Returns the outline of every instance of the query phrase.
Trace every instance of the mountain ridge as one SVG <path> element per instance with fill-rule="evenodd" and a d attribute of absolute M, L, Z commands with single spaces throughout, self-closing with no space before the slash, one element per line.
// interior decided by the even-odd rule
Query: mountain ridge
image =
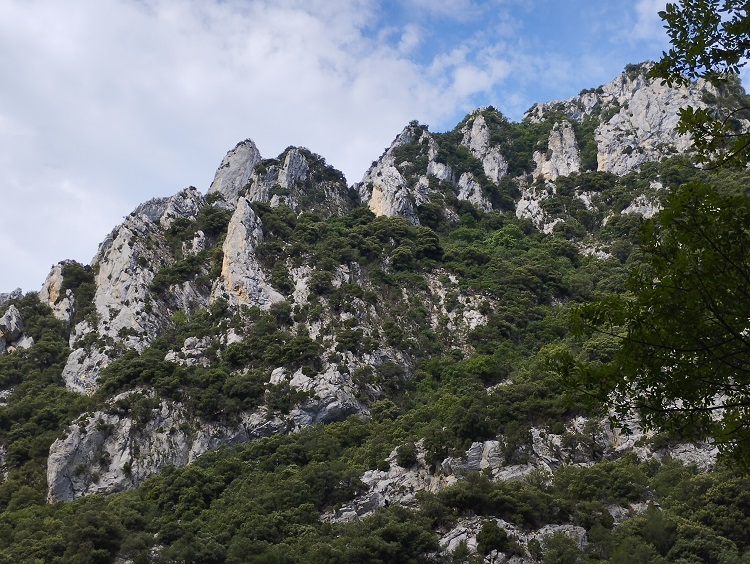
<path fill-rule="evenodd" d="M 27 464 L 38 473 L 44 464 L 44 498 L 51 504 L 132 490 L 200 460 L 210 452 L 267 438 L 299 436 L 316 425 L 375 425 L 385 438 L 370 437 L 366 449 L 355 454 L 359 486 L 319 512 L 325 523 L 355 522 L 389 506 L 415 507 L 423 490 L 436 495 L 473 480 L 480 473 L 493 483 L 525 483 L 565 468 L 601 462 L 680 460 L 713 469 L 718 451 L 711 445 L 664 441 L 633 426 L 635 438 L 610 425 L 605 414 L 562 400 L 562 383 L 544 364 L 555 347 L 575 348 L 581 356 L 605 360 L 613 342 L 599 335 L 580 345 L 569 337 L 564 316 L 571 306 L 622 290 L 629 266 L 637 264 L 639 226 L 660 209 L 660 196 L 701 171 L 689 165 L 689 142 L 675 130 L 680 106 L 707 105 L 721 95 L 704 83 L 670 89 L 646 78 L 649 64 L 630 66 L 611 83 L 564 101 L 534 105 L 520 123 L 511 123 L 492 107 L 475 109 L 451 131 L 437 134 L 413 120 L 355 184 L 349 185 L 342 174 L 309 149 L 290 146 L 274 159 L 264 159 L 251 139 L 239 142 L 223 159 L 205 195 L 194 187 L 140 204 L 103 240 L 89 266 L 66 260 L 53 266 L 38 295 L 3 294 L 0 300 L 0 393 L 0 408 L 18 411 L 18 422 L 0 418 L 0 425 L 41 425 L 46 432 L 32 449 L 21 431 L 0 435 L 0 503 Z M 36 423 L 24 371 L 37 376 L 64 407 Z M 525 534 L 505 522 L 527 552 L 533 540 L 562 531 L 585 548 L 589 530 L 579 524 L 548 530 L 532 519 L 535 533 Z M 445 531 L 440 545 L 451 553 L 470 540 L 476 552 L 480 524 L 476 519 Z M 619 504 L 620 513 L 646 509 Z"/>

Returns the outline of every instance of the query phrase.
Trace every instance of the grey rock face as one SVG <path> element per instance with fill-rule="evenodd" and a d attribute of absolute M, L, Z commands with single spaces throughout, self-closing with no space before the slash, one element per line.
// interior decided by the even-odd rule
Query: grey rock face
<path fill-rule="evenodd" d="M 226 238 L 223 247 L 224 255 L 221 276 L 212 293 L 212 299 L 226 297 L 232 305 L 246 304 L 253 305 L 266 309 L 272 304 L 284 300 L 283 296 L 271 287 L 255 255 L 255 250 L 263 238 L 260 221 L 246 198 L 242 197 L 238 201 L 236 209 L 230 221 Z"/>
<path fill-rule="evenodd" d="M 536 164 L 536 168 L 533 174 L 535 180 L 540 176 L 548 180 L 554 180 L 559 176 L 566 176 L 579 171 L 581 166 L 580 155 L 573 127 L 568 121 L 554 124 L 549 136 L 547 153 L 535 152 L 533 158 Z"/>
<path fill-rule="evenodd" d="M 171 197 L 152 200 L 137 207 L 120 226 L 113 230 L 100 247 L 93 261 L 98 271 L 95 277 L 96 290 L 94 300 L 96 319 L 89 323 L 80 323 L 73 331 L 70 344 L 73 349 L 62 372 L 67 387 L 83 393 L 93 393 L 100 373 L 122 349 L 143 350 L 169 321 L 170 311 L 163 300 L 152 300 L 150 286 L 157 272 L 173 261 L 164 232 L 177 218 L 194 220 L 198 211 L 207 204 L 196 188 L 190 187 Z M 197 304 L 206 305 L 208 300 L 187 284 L 173 288 L 171 298 L 179 307 L 188 311 Z M 92 332 L 96 333 L 97 342 L 84 348 L 77 347 L 78 342 Z M 49 284 L 48 298 L 54 294 L 55 282 Z"/>
<path fill-rule="evenodd" d="M 49 487 L 48 498 L 50 502 L 68 500 L 95 493 L 111 493 L 136 486 L 168 466 L 181 467 L 191 463 L 200 455 L 224 445 L 241 444 L 264 437 L 321 422 L 340 421 L 353 414 L 367 414 L 366 410 L 356 399 L 354 386 L 344 376 L 332 369 L 313 377 L 308 377 L 299 372 L 288 378 L 282 369 L 274 372 L 271 385 L 287 381 L 291 387 L 309 392 L 310 398 L 291 410 L 287 416 L 269 413 L 263 408 L 253 412 L 241 413 L 234 422 L 204 422 L 197 419 L 180 404 L 165 400 L 158 401 L 153 394 L 145 391 L 125 392 L 110 400 L 108 409 L 83 417 L 72 426 L 64 438 L 53 443 L 49 455 L 47 473 Z M 200 361 L 200 353 L 209 343 L 204 339 L 188 338 L 183 348 L 185 359 L 167 358 L 186 364 Z M 129 413 L 138 402 L 151 407 L 147 414 L 136 419 Z"/>
<path fill-rule="evenodd" d="M 395 139 L 382 157 L 370 167 L 357 187 L 362 202 L 366 203 L 371 211 L 377 215 L 391 217 L 396 215 L 404 217 L 413 223 L 418 223 L 413 198 L 408 189 L 406 179 L 399 170 L 395 161 L 395 152 L 398 148 L 411 142 L 415 139 L 427 141 L 429 134 L 416 127 L 410 125 L 405 128 Z"/>
<path fill-rule="evenodd" d="M 322 170 L 314 171 L 316 157 L 308 151 L 300 148 L 289 148 L 276 162 L 258 170 L 253 174 L 247 188 L 246 197 L 250 202 L 266 202 L 273 206 L 285 205 L 296 211 L 309 211 L 314 209 L 325 217 L 345 213 L 349 207 L 345 180 L 326 180 L 322 178 Z M 323 168 L 323 164 L 319 163 L 317 168 Z M 311 161 L 305 156 L 310 155 Z"/>
<path fill-rule="evenodd" d="M 190 337 L 184 340 L 183 348 L 179 351 L 169 351 L 165 356 L 165 360 L 171 362 L 187 366 L 195 366 L 197 365 L 206 367 L 210 365 L 209 359 L 205 357 L 206 350 L 211 345 L 211 339 L 207 337 L 200 339 L 196 337 Z"/>
<path fill-rule="evenodd" d="M 20 299 L 23 295 L 21 288 L 17 288 L 9 293 L 0 293 L 0 306 L 1 306 L 10 301 L 16 299 Z"/>
<path fill-rule="evenodd" d="M 469 121 L 463 129 L 463 136 L 461 144 L 469 149 L 473 156 L 482 162 L 484 173 L 491 180 L 497 184 L 507 173 L 508 167 L 508 163 L 501 153 L 499 148 L 490 144 L 491 137 L 489 128 L 483 115 L 478 112 L 474 112 L 474 118 Z"/>
<path fill-rule="evenodd" d="M 83 348 L 77 348 L 70 353 L 62 373 L 62 378 L 67 388 L 82 394 L 92 394 L 96 389 L 96 384 L 101 370 L 107 366 L 111 361 L 110 357 L 106 349 L 93 348 L 89 349 Z"/>
<path fill-rule="evenodd" d="M 15 305 L 11 305 L 0 319 L 0 338 L 4 339 L 7 344 L 17 340 L 22 336 L 24 327 L 23 321 L 19 312 Z"/>
<path fill-rule="evenodd" d="M 75 261 L 62 261 L 53 266 L 43 284 L 41 289 L 38 294 L 39 300 L 51 307 L 54 316 L 58 319 L 69 325 L 74 314 L 74 297 L 69 289 L 62 296 L 63 270 L 65 265 Z"/>
<path fill-rule="evenodd" d="M 291 419 L 299 428 L 322 422 L 342 421 L 351 415 L 367 413 L 366 408 L 355 398 L 358 390 L 348 375 L 344 375 L 330 365 L 326 370 L 313 376 L 306 376 L 300 369 L 289 377 L 282 369 L 273 372 L 270 384 L 277 384 L 287 381 L 292 388 L 309 394 L 310 398 L 291 411 Z"/>
<path fill-rule="evenodd" d="M 10 305 L 3 316 L 0 319 L 0 354 L 11 353 L 19 349 L 29 349 L 34 343 L 33 338 L 23 334 L 24 324 L 20 313 L 15 305 Z"/>
<path fill-rule="evenodd" d="M 190 187 L 181 191 L 177 194 L 166 199 L 166 204 L 163 211 L 157 219 L 152 219 L 153 222 L 158 221 L 162 228 L 167 229 L 178 219 L 195 220 L 199 210 L 207 205 L 203 197 L 195 187 Z"/>
<path fill-rule="evenodd" d="M 519 481 L 534 473 L 551 476 L 559 467 L 572 464 L 589 464 L 601 458 L 613 459 L 633 451 L 641 460 L 660 459 L 668 455 L 705 471 L 713 467 L 718 452 L 715 446 L 702 444 L 680 444 L 668 449 L 655 451 L 647 446 L 637 446 L 647 436 L 641 431 L 637 419 L 627 422 L 633 434 L 625 435 L 620 429 L 610 427 L 608 420 L 589 420 L 579 417 L 566 423 L 566 436 L 553 434 L 543 429 L 534 428 L 530 429 L 530 443 L 520 450 L 500 435 L 497 439 L 473 443 L 462 458 L 446 458 L 433 469 L 425 461 L 426 454 L 421 441 L 417 443 L 417 463 L 408 469 L 397 465 L 397 449 L 389 457 L 390 468 L 384 471 L 372 470 L 365 472 L 360 479 L 368 486 L 368 490 L 336 511 L 323 516 L 328 521 L 347 521 L 370 514 L 379 508 L 395 502 L 406 506 L 413 505 L 418 491 L 425 490 L 435 493 L 457 482 L 471 472 L 483 472 L 494 481 Z M 551 534 L 546 528 L 542 535 Z"/>
<path fill-rule="evenodd" d="M 256 165 L 262 161 L 260 153 L 252 140 L 248 139 L 239 143 L 225 156 L 216 172 L 214 179 L 207 194 L 220 193 L 226 201 L 232 204 L 236 203 L 242 190 L 250 180 Z"/>
<path fill-rule="evenodd" d="M 400 216 L 415 224 L 419 223 L 416 208 L 427 201 L 437 189 L 432 180 L 451 182 L 458 199 L 469 201 L 483 211 L 490 211 L 493 207 L 483 193 L 480 185 L 471 173 L 457 175 L 447 164 L 436 161 L 439 149 L 438 144 L 430 133 L 418 125 L 410 124 L 396 138 L 388 149 L 366 172 L 361 182 L 355 185 L 361 199 L 375 215 Z M 507 170 L 507 165 L 497 149 L 489 146 L 489 135 L 481 115 L 473 121 L 480 123 L 472 129 L 468 124 L 464 134 L 464 144 L 480 159 L 489 178 L 501 178 Z M 412 143 L 420 144 L 428 157 L 425 170 L 409 170 L 409 176 L 417 175 L 416 181 L 408 182 L 404 172 L 414 163 L 398 162 L 398 149 Z"/>
<path fill-rule="evenodd" d="M 307 211 L 314 210 L 324 216 L 341 215 L 351 207 L 346 182 L 342 175 L 328 166 L 322 158 L 303 148 L 289 148 L 276 159 L 263 160 L 252 141 L 247 140 L 228 153 L 217 172 L 208 194 L 220 193 L 232 209 L 242 196 L 253 202 L 264 202 L 274 206 L 285 205 L 297 211 Z"/>
<path fill-rule="evenodd" d="M 583 550 L 589 545 L 586 530 L 582 527 L 571 525 L 548 525 L 533 531 L 526 531 L 502 519 L 493 519 L 497 525 L 507 533 L 508 538 L 514 540 L 523 548 L 527 550 L 530 542 L 535 540 L 543 545 L 546 538 L 556 534 L 562 534 L 572 539 L 579 550 Z M 465 545 L 472 554 L 477 552 L 478 542 L 477 538 L 486 519 L 479 517 L 463 518 L 449 531 L 440 537 L 441 556 L 450 557 L 460 546 Z M 486 556 L 484 561 L 494 563 L 533 564 L 539 562 L 529 555 L 523 556 L 512 556 L 492 551 Z"/>
<path fill-rule="evenodd" d="M 485 212 L 492 211 L 492 206 L 488 199 L 483 194 L 481 186 L 474 178 L 471 173 L 463 173 L 459 179 L 457 199 L 469 201 L 479 209 Z"/>
<path fill-rule="evenodd" d="M 525 116 L 532 120 L 541 120 L 547 112 L 561 110 L 573 121 L 581 122 L 586 116 L 594 116 L 603 120 L 594 133 L 598 151 L 598 170 L 622 175 L 637 169 L 642 163 L 654 161 L 672 154 L 689 151 L 692 145 L 691 139 L 678 133 L 679 110 L 688 105 L 698 108 L 706 107 L 703 97 L 704 90 L 716 94 L 715 89 L 703 81 L 687 86 L 669 87 L 658 80 L 652 80 L 645 77 L 652 64 L 643 64 L 637 69 L 624 72 L 611 82 L 593 91 L 589 91 L 564 102 L 552 102 L 535 105 Z"/>
<path fill-rule="evenodd" d="M 76 422 L 65 437 L 54 442 L 50 449 L 47 472 L 49 502 L 72 500 L 82 496 L 97 493 L 112 493 L 136 486 L 168 466 L 181 467 L 193 461 L 203 453 L 223 445 L 243 443 L 280 432 L 285 429 L 285 422 L 264 412 L 244 414 L 233 424 L 205 423 L 195 420 L 181 405 L 166 401 L 157 402 L 150 394 L 136 391 L 120 394 L 111 401 L 111 412 L 96 412 Z M 137 401 L 152 406 L 146 418 L 136 419 L 126 414 Z"/>

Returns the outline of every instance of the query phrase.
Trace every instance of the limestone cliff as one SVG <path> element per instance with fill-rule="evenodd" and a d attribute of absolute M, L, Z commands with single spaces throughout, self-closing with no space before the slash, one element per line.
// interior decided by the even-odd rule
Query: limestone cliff
<path fill-rule="evenodd" d="M 219 194 L 229 203 L 233 205 L 237 202 L 241 192 L 251 179 L 256 165 L 263 160 L 253 140 L 247 139 L 236 145 L 234 149 L 230 150 L 223 159 L 208 190 L 208 194 Z"/>
<path fill-rule="evenodd" d="M 207 204 L 197 189 L 190 187 L 172 197 L 152 200 L 137 207 L 103 242 L 92 262 L 95 283 L 94 314 L 78 323 L 71 332 L 70 345 L 73 350 L 63 372 L 63 378 L 69 388 L 86 393 L 94 392 L 100 371 L 123 349 L 143 350 L 162 330 L 172 313 L 172 308 L 161 300 L 154 300 L 150 288 L 158 271 L 176 262 L 164 232 L 177 220 L 193 221 L 199 210 Z M 208 303 L 206 297 L 189 284 L 173 290 L 178 295 L 171 303 L 178 302 L 187 308 Z M 54 267 L 43 287 L 42 298 L 50 302 L 59 291 L 59 270 Z M 55 303 L 56 310 L 64 306 Z"/>
<path fill-rule="evenodd" d="M 242 196 L 251 202 L 264 202 L 274 206 L 285 205 L 297 211 L 316 211 L 327 216 L 344 214 L 352 204 L 346 181 L 341 173 L 326 163 L 323 158 L 304 148 L 289 147 L 275 159 L 263 159 L 254 143 L 249 139 L 240 143 L 226 155 L 216 172 L 215 177 L 208 191 L 208 195 L 217 194 L 233 208 Z"/>
<path fill-rule="evenodd" d="M 102 243 L 89 266 L 65 260 L 53 267 L 38 296 L 69 329 L 70 354 L 60 376 L 68 388 L 87 395 L 100 390 L 94 413 L 78 418 L 51 448 L 47 474 L 51 501 L 131 488 L 167 466 L 183 466 L 210 449 L 358 415 L 368 418 L 370 406 L 410 380 L 428 354 L 456 359 L 474 356 L 485 333 L 509 331 L 509 340 L 518 339 L 495 314 L 504 307 L 500 291 L 466 285 L 456 272 L 482 272 L 494 260 L 482 246 L 507 244 L 508 271 L 519 239 L 535 232 L 528 222 L 517 222 L 517 230 L 500 233 L 511 209 L 546 233 L 560 234 L 559 262 L 579 252 L 607 259 L 617 252 L 597 232 L 633 213 L 648 217 L 658 212 L 662 179 L 644 163 L 689 151 L 691 141 L 676 134 L 677 110 L 686 104 L 705 105 L 706 84 L 670 89 L 647 79 L 643 67 L 628 70 L 612 82 L 567 101 L 536 105 L 521 124 L 513 124 L 491 107 L 471 112 L 453 131 L 438 134 L 415 122 L 409 123 L 353 187 L 321 157 L 301 147 L 289 147 L 274 159 L 264 159 L 251 139 L 241 142 L 224 157 L 205 198 L 195 187 L 139 205 Z M 437 491 L 468 471 L 484 471 L 495 480 L 519 479 L 535 470 L 553 471 L 560 465 L 592 462 L 574 448 L 562 447 L 561 437 L 534 427 L 523 462 L 508 454 L 503 436 L 474 443 L 466 453 L 443 459 L 437 474 L 419 458 L 416 469 L 399 468 L 393 455 L 388 470 L 371 470 L 361 478 L 370 490 L 331 519 L 359 517 L 388 502 L 410 505 L 419 489 Z M 125 353 L 128 360 L 158 344 L 156 361 L 179 369 L 164 386 L 171 396 L 125 378 L 100 388 L 99 375 Z M 191 377 L 206 387 L 222 379 L 216 391 L 243 405 L 226 418 L 223 412 L 198 415 L 175 392 Z M 23 335 L 23 322 L 12 304 L 0 319 L 0 353 L 31 344 Z M 552 310 L 571 296 L 546 290 L 542 278 L 555 274 L 519 267 L 518 277 L 537 276 L 523 292 Z M 600 432 L 601 448 L 617 454 L 624 439 L 612 430 Z M 445 258 L 442 236 L 460 222 L 462 226 Z M 482 221 L 494 226 L 501 243 L 473 228 Z M 583 422 L 567 421 L 569 435 L 581 435 Z M 445 264 L 459 263 L 469 254 L 474 262 L 454 271 Z M 633 175 L 627 188 L 618 185 L 618 176 Z"/>
<path fill-rule="evenodd" d="M 213 298 L 223 297 L 228 299 L 231 304 L 257 305 L 266 309 L 272 304 L 284 300 L 283 296 L 269 285 L 255 254 L 256 248 L 263 240 L 263 234 L 260 223 L 247 198 L 241 196 L 231 219 L 223 246 L 223 261 L 220 278 L 217 282 L 212 293 Z"/>
<path fill-rule="evenodd" d="M 17 349 L 28 349 L 34 342 L 32 338 L 24 334 L 24 323 L 19 311 L 14 305 L 10 305 L 2 316 L 0 316 L 0 354 L 4 354 L 7 352 L 12 352 Z"/>
<path fill-rule="evenodd" d="M 414 223 L 418 223 L 415 206 L 419 203 L 417 199 L 420 192 L 419 188 L 412 190 L 408 187 L 406 179 L 397 166 L 402 163 L 397 162 L 397 150 L 410 143 L 429 144 L 430 136 L 425 130 L 414 123 L 405 128 L 394 140 L 384 154 L 376 161 L 372 165 L 365 174 L 361 183 L 357 185 L 360 199 L 377 215 L 393 216 L 398 215 L 406 218 Z"/>
<path fill-rule="evenodd" d="M 245 414 L 236 422 L 226 424 L 201 422 L 192 417 L 182 406 L 173 402 L 156 400 L 151 393 L 138 391 L 124 393 L 112 399 L 108 411 L 97 411 L 75 422 L 65 437 L 54 442 L 50 450 L 47 477 L 50 502 L 72 500 L 84 495 L 96 493 L 111 493 L 136 486 L 148 477 L 167 467 L 181 467 L 193 461 L 203 453 L 223 445 L 241 443 L 280 432 L 286 424 L 278 418 L 267 418 L 264 413 Z M 137 418 L 130 411 L 137 408 L 142 412 Z"/>
<path fill-rule="evenodd" d="M 685 86 L 669 86 L 646 76 L 651 66 L 651 62 L 640 65 L 631 65 L 614 80 L 596 89 L 585 91 L 575 97 L 563 102 L 549 102 L 533 106 L 526 115 L 527 120 L 539 121 L 556 112 L 562 112 L 570 120 L 581 124 L 590 119 L 596 126 L 594 133 L 596 146 L 597 170 L 623 175 L 635 169 L 644 163 L 689 150 L 691 146 L 691 139 L 677 131 L 680 109 L 689 105 L 695 108 L 704 108 L 706 93 L 714 96 L 718 94 L 712 86 L 703 81 Z"/>
<path fill-rule="evenodd" d="M 534 152 L 533 157 L 536 167 L 533 175 L 534 179 L 541 177 L 545 179 L 554 181 L 558 176 L 568 176 L 579 171 L 581 167 L 580 153 L 573 127 L 568 121 L 554 123 L 548 139 L 546 153 Z"/>

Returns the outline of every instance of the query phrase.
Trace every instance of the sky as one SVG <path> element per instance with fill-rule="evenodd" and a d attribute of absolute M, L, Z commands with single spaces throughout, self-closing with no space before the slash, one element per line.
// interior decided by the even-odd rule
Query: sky
<path fill-rule="evenodd" d="M 52 265 L 69 258 L 87 265 L 104 237 L 139 203 L 193 186 L 206 193 L 223 156 L 241 140 L 252 138 L 265 158 L 275 157 L 288 146 L 305 146 L 345 173 L 350 185 L 358 180 L 408 122 L 415 119 L 435 132 L 450 131 L 471 109 L 492 105 L 516 122 L 536 102 L 563 100 L 614 79 L 627 64 L 658 59 L 669 44 L 658 13 L 665 0 L 68 0 L 0 0 L 0 292 L 39 290 Z"/>

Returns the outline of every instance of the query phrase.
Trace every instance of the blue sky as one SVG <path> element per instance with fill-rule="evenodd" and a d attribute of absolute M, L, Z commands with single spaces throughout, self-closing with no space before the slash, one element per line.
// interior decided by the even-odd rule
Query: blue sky
<path fill-rule="evenodd" d="M 516 121 L 535 102 L 564 99 L 612 80 L 627 64 L 658 59 L 668 43 L 657 13 L 667 2 L 657 0 L 225 0 L 0 0 L 0 293 L 11 289 L 38 290 L 53 263 L 68 257 L 87 264 L 103 237 L 139 203 L 155 196 L 168 196 L 191 184 L 206 192 L 223 155 L 240 140 L 253 138 L 264 157 L 273 157 L 289 145 L 304 145 L 344 172 L 351 184 L 359 180 L 369 165 L 412 118 L 437 131 L 449 130 L 474 108 L 491 104 Z"/>

